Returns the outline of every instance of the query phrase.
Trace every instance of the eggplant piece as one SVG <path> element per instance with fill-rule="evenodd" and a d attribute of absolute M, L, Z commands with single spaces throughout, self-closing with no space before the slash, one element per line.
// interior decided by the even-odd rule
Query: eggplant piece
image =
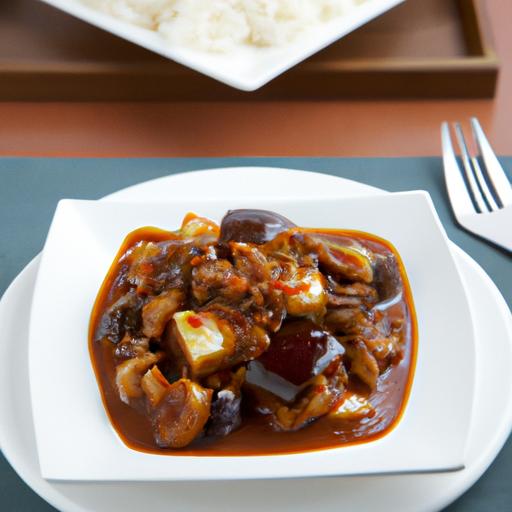
<path fill-rule="evenodd" d="M 384 256 L 380 255 L 376 259 L 374 275 L 375 274 L 374 284 L 378 292 L 380 304 L 376 307 L 383 309 L 389 305 L 395 303 L 402 298 L 402 293 L 403 285 L 402 280 L 396 259 L 394 255 L 388 255 Z"/>
<path fill-rule="evenodd" d="M 252 361 L 248 364 L 247 371 L 247 375 L 246 380 L 248 384 L 256 386 L 266 391 L 287 402 L 292 402 L 301 391 L 303 386 L 294 384 L 275 373 L 266 369 L 260 361 Z"/>
<path fill-rule="evenodd" d="M 121 363 L 126 360 L 142 356 L 149 351 L 149 339 L 144 337 L 133 337 L 127 334 L 124 337 L 116 346 L 113 353 L 115 358 L 116 363 Z"/>
<path fill-rule="evenodd" d="M 126 333 L 136 334 L 140 329 L 142 321 L 141 318 L 141 312 L 144 301 L 132 290 L 123 295 L 113 304 L 108 309 L 103 315 L 95 335 L 95 340 L 99 341 L 105 338 L 114 344 L 118 344 L 124 338 Z"/>
<path fill-rule="evenodd" d="M 237 429 L 242 424 L 241 409 L 241 402 L 242 400 L 241 387 L 245 379 L 246 369 L 242 366 L 234 374 L 229 372 L 223 372 L 229 374 L 229 381 L 217 393 L 211 405 L 210 419 L 208 423 L 206 432 L 208 436 L 225 436 Z M 218 380 L 219 384 L 223 380 L 221 375 L 216 375 L 217 379 L 214 378 L 209 380 Z"/>
<path fill-rule="evenodd" d="M 302 320 L 287 323 L 278 333 L 273 336 L 269 349 L 256 360 L 249 363 L 247 369 L 246 382 L 252 386 L 256 386 L 274 395 L 285 402 L 292 402 L 311 382 L 314 377 L 318 376 L 329 366 L 333 359 L 338 358 L 344 354 L 345 350 L 336 338 L 310 321 Z"/>
<path fill-rule="evenodd" d="M 296 225 L 283 216 L 276 213 L 264 210 L 250 209 L 240 209 L 236 210 L 229 210 L 222 220 L 220 230 L 220 242 L 227 242 L 232 241 L 246 243 L 263 244 L 271 240 L 278 234 L 289 229 L 296 227 Z"/>
<path fill-rule="evenodd" d="M 197 239 L 172 239 L 160 242 L 140 242 L 126 255 L 126 261 L 130 266 L 127 275 L 127 282 L 134 287 L 139 296 L 154 296 L 171 289 L 186 289 L 189 283 L 192 268 L 190 263 L 193 258 L 202 254 Z"/>
<path fill-rule="evenodd" d="M 222 389 L 217 395 L 211 406 L 210 422 L 207 431 L 207 436 L 225 436 L 229 434 L 240 426 L 242 421 L 241 416 L 241 395 L 230 389 Z"/>
<path fill-rule="evenodd" d="M 313 377 L 320 374 L 334 358 L 343 355 L 345 350 L 335 337 L 309 320 L 301 320 L 287 323 L 272 337 L 270 346 L 266 352 L 259 357 L 257 361 L 269 372 L 274 373 L 292 384 L 299 386 L 303 385 Z M 259 384 L 264 388 L 264 383 Z"/>

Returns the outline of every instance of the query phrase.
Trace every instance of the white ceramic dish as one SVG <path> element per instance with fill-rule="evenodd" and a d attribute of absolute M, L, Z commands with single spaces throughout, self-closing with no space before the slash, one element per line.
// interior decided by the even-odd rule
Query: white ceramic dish
<path fill-rule="evenodd" d="M 41 470 L 44 478 L 70 480 L 194 480 L 272 478 L 454 470 L 462 468 L 473 400 L 474 340 L 471 317 L 462 282 L 430 198 L 425 192 L 408 192 L 368 198 L 250 200 L 225 199 L 199 200 L 182 198 L 165 203 L 126 203 L 64 200 L 59 203 L 44 249 L 33 301 L 30 328 L 29 367 L 35 428 Z M 115 435 L 102 408 L 87 351 L 88 320 L 96 294 L 118 248 L 127 233 L 141 226 L 152 225 L 167 229 L 176 229 L 189 209 L 220 222 L 227 208 L 254 207 L 280 212 L 301 226 L 330 228 L 343 227 L 375 233 L 392 242 L 403 259 L 411 285 L 418 319 L 419 333 L 418 363 L 409 402 L 400 423 L 384 438 L 368 443 L 328 450 L 286 455 L 249 457 L 184 457 L 141 453 L 127 448 Z"/>
<path fill-rule="evenodd" d="M 63 512 L 138 512 L 147 505 L 147 496 L 151 496 L 151 507 L 153 512 L 186 510 L 195 512 L 231 510 L 243 501 L 245 511 L 256 512 L 272 503 L 275 509 L 302 512 L 310 511 L 313 502 L 327 512 L 339 510 L 341 501 L 345 510 L 371 510 L 377 508 L 383 512 L 423 512 L 440 510 L 468 489 L 484 472 L 501 448 L 510 432 L 512 424 L 512 388 L 508 371 L 512 363 L 512 323 L 509 309 L 496 287 L 482 269 L 460 249 L 452 245 L 458 266 L 464 279 L 476 328 L 477 354 L 475 400 L 475 411 L 483 413 L 474 415 L 469 438 L 466 469 L 449 473 L 318 479 L 310 479 L 308 486 L 301 480 L 275 481 L 253 481 L 233 483 L 130 483 L 76 483 L 50 482 L 41 477 L 37 457 L 31 410 L 28 377 L 28 333 L 29 309 L 40 257 L 36 257 L 12 284 L 0 303 L 0 417 L 0 444 L 6 457 L 21 477 L 43 498 Z M 199 187 L 197 194 L 207 197 L 218 189 L 239 197 L 266 192 L 270 196 L 280 195 L 280 186 L 286 185 L 289 196 L 300 195 L 305 189 L 313 196 L 322 196 L 327 191 L 353 196 L 379 194 L 381 190 L 353 181 L 322 174 L 266 168 L 239 168 L 214 170 L 170 176 L 136 185 L 112 194 L 108 199 L 124 201 L 170 198 L 184 195 L 198 183 L 214 184 L 219 189 Z M 493 350 L 488 350 L 488 339 L 493 339 Z M 502 391 L 498 396 L 495 392 L 496 387 Z"/>
<path fill-rule="evenodd" d="M 256 90 L 293 66 L 405 0 L 369 0 L 346 15 L 319 26 L 303 35 L 293 43 L 279 48 L 264 48 L 246 47 L 224 54 L 216 54 L 195 50 L 181 46 L 170 45 L 156 32 L 135 26 L 97 11 L 83 4 L 78 0 L 41 0 L 89 23 L 168 58 L 236 88 L 247 91 Z"/>

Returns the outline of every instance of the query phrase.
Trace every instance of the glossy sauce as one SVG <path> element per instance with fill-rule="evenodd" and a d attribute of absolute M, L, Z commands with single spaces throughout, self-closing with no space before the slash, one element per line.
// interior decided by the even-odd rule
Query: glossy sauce
<path fill-rule="evenodd" d="M 124 241 L 112 265 L 99 293 L 92 312 L 89 330 L 89 350 L 104 405 L 111 422 L 121 439 L 128 447 L 140 451 L 164 455 L 183 456 L 234 456 L 282 454 L 332 448 L 370 441 L 385 436 L 398 423 L 403 413 L 409 396 L 414 373 L 417 350 L 417 323 L 409 283 L 401 260 L 395 249 L 386 241 L 367 233 L 345 230 L 299 230 L 342 242 L 355 239 L 375 253 L 395 255 L 402 283 L 401 299 L 392 301 L 386 306 L 389 317 L 401 317 L 404 321 L 403 341 L 404 351 L 402 360 L 397 365 L 392 365 L 379 377 L 377 389 L 368 396 L 369 400 L 376 412 L 374 416 L 355 421 L 342 421 L 324 416 L 303 429 L 293 432 L 277 432 L 272 429 L 264 417 L 253 412 L 244 411 L 242 427 L 225 437 L 204 437 L 196 440 L 183 449 L 162 449 L 155 445 L 149 419 L 121 401 L 115 386 L 115 365 L 112 344 L 106 341 L 98 342 L 94 340 L 103 312 L 128 290 L 122 279 L 126 271 L 123 267 L 122 256 L 140 241 L 158 242 L 177 239 L 173 233 L 153 228 L 142 228 L 131 233 Z M 366 387 L 352 384 L 354 388 L 347 391 L 364 395 Z"/>

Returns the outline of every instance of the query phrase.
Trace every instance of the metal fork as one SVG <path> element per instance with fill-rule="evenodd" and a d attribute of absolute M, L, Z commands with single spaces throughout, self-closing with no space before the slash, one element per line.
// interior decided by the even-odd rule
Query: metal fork
<path fill-rule="evenodd" d="M 471 232 L 512 252 L 512 187 L 488 140 L 485 135 L 479 122 L 476 118 L 471 118 L 471 125 L 474 139 L 478 148 L 478 156 L 471 155 L 462 129 L 459 123 L 454 124 L 455 135 L 460 149 L 462 168 L 460 167 L 453 147 L 449 124 L 445 121 L 441 127 L 441 131 L 445 180 L 451 204 L 456 218 L 460 225 Z"/>

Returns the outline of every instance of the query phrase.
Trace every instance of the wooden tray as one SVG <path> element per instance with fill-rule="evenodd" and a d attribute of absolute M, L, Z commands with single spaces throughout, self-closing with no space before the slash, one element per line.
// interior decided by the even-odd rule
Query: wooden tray
<path fill-rule="evenodd" d="M 0 100 L 156 100 L 287 99 L 443 97 L 449 98 L 490 97 L 494 94 L 498 72 L 498 61 L 492 45 L 482 0 L 410 0 L 341 40 L 278 78 L 257 92 L 251 93 L 240 92 L 73 18 L 35 0 L 13 0 L 0 3 Z"/>

